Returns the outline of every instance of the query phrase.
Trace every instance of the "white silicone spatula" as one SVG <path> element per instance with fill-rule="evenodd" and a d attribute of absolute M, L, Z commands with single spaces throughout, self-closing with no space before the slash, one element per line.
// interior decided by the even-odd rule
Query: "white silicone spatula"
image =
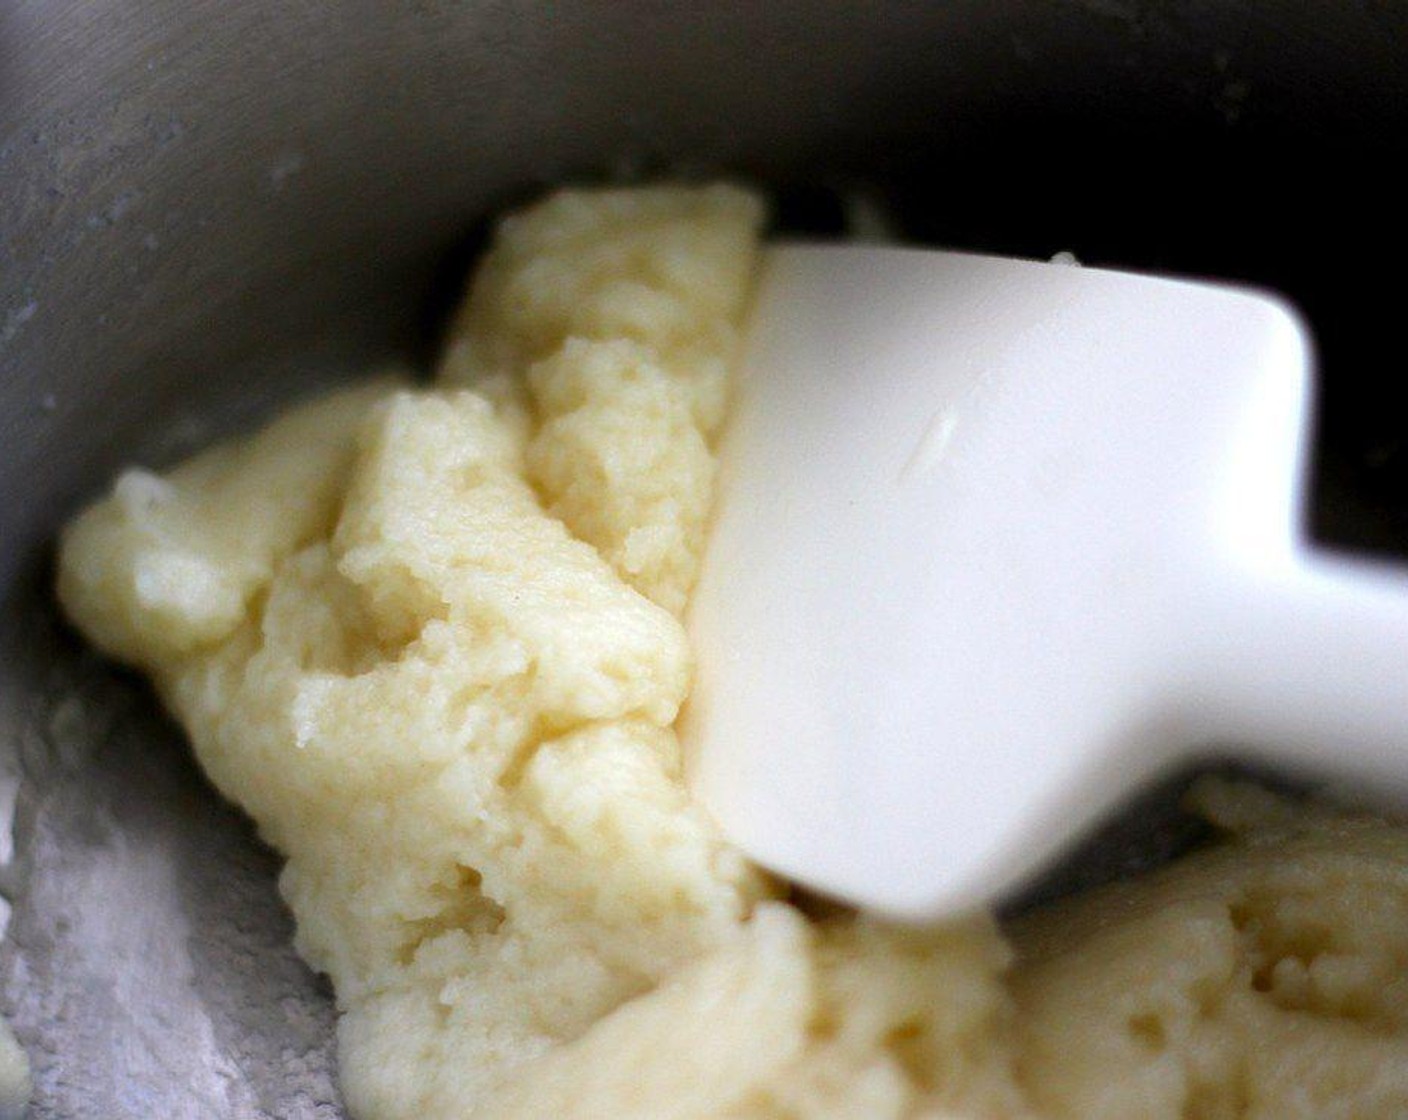
<path fill-rule="evenodd" d="M 762 864 L 820 891 L 900 917 L 934 916 L 993 900 L 1028 878 L 1142 782 L 1217 745 L 1236 745 L 1245 757 L 1402 795 L 1408 791 L 1408 577 L 1386 568 L 1327 555 L 1309 546 L 1301 529 L 1312 356 L 1305 330 L 1283 303 L 1245 290 L 1068 266 L 920 250 L 795 246 L 768 251 L 723 455 L 717 518 L 689 620 L 699 671 L 684 725 L 692 784 L 732 839 Z"/>

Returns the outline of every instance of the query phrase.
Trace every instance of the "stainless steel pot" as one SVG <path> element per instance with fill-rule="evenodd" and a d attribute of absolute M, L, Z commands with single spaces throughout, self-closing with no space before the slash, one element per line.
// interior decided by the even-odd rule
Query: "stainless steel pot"
<path fill-rule="evenodd" d="M 21 777 L 13 846 L 0 828 L 0 887 L 15 906 L 3 951 L 4 1004 L 35 1062 L 37 1117 L 340 1116 L 330 1075 L 328 995 L 287 950 L 288 922 L 274 891 L 275 861 L 205 786 L 142 689 L 84 655 L 48 606 L 49 550 L 57 524 L 129 459 L 160 463 L 296 394 L 395 354 L 425 359 L 482 217 L 496 206 L 560 179 L 665 169 L 726 170 L 778 187 L 784 221 L 821 232 L 838 223 L 834 189 L 863 183 L 885 199 L 912 238 L 1034 255 L 1072 248 L 1085 260 L 1252 279 L 1287 291 L 1307 309 L 1322 343 L 1326 388 L 1316 523 L 1323 536 L 1347 545 L 1390 549 L 1408 538 L 1408 424 L 1392 410 L 1404 237 L 1395 172 L 1408 112 L 1408 7 L 1390 0 L 955 0 L 891 4 L 586 2 L 536 5 L 428 0 L 402 4 L 55 0 L 0 8 L 0 803 Z"/>

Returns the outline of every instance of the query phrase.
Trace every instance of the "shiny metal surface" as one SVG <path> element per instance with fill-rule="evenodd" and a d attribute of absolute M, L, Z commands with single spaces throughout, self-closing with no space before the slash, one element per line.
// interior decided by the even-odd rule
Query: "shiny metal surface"
<path fill-rule="evenodd" d="M 274 893 L 275 860 L 204 785 L 142 687 L 84 655 L 48 606 L 48 554 L 55 527 L 123 461 L 162 462 L 294 395 L 396 353 L 424 358 L 477 224 L 490 209 L 558 179 L 676 168 L 730 171 L 783 187 L 783 219 L 812 230 L 836 224 L 826 188 L 861 180 L 887 198 L 910 236 L 955 245 L 1039 254 L 1067 248 L 1092 261 L 1246 277 L 1299 297 L 1320 334 L 1330 377 L 1318 525 L 1329 537 L 1375 547 L 1404 539 L 1405 424 L 1388 409 L 1396 297 L 1361 278 L 1364 266 L 1405 249 L 1392 168 L 1408 116 L 1408 9 L 1393 3 L 1109 0 L 868 4 L 584 2 L 534 6 L 494 2 L 216 3 L 211 0 L 53 0 L 0 7 L 0 776 L 0 791 L 19 786 L 12 847 L 0 829 L 0 887 L 14 907 L 0 959 L 3 1001 L 36 1067 L 35 1117 L 335 1117 L 328 995 L 286 949 L 289 922 Z"/>

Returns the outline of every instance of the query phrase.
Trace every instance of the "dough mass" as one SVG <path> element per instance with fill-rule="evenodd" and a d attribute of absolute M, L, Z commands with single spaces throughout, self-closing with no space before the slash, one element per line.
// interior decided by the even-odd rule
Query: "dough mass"
<path fill-rule="evenodd" d="M 298 950 L 336 985 L 342 1081 L 349 1108 L 362 1120 L 487 1117 L 674 1118 L 1362 1118 L 1408 1116 L 1408 834 L 1385 823 L 1285 805 L 1253 789 L 1208 785 L 1199 800 L 1225 840 L 1165 871 L 1056 906 L 1004 932 L 987 916 L 928 930 L 893 929 L 863 916 L 810 920 L 724 843 L 684 791 L 673 723 L 689 689 L 690 655 L 679 618 L 696 573 L 715 470 L 711 444 L 724 415 L 728 366 L 746 303 L 764 211 L 756 198 L 728 186 L 561 193 L 504 222 L 460 312 L 433 388 L 392 376 L 296 409 L 248 439 L 211 450 L 162 477 L 134 469 L 68 528 L 61 548 L 59 594 L 72 619 L 105 652 L 150 674 L 216 786 L 245 809 L 287 861 L 279 886 L 298 920 Z"/>

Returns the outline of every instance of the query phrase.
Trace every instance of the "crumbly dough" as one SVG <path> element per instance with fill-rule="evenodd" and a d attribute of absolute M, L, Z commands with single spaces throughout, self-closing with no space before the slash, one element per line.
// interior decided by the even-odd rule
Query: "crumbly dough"
<path fill-rule="evenodd" d="M 58 592 L 71 617 L 105 652 L 149 672 L 211 777 L 288 859 L 279 885 L 298 921 L 298 950 L 336 985 L 343 1092 L 362 1120 L 471 1118 L 788 1118 L 1387 1117 L 1408 1114 L 1408 836 L 1380 822 L 1291 812 L 1255 791 L 1210 788 L 1203 801 L 1230 835 L 1223 847 L 1140 882 L 1098 893 L 1022 922 L 1008 940 L 987 915 L 933 929 L 897 929 L 862 916 L 808 919 L 721 840 L 684 791 L 673 723 L 690 686 L 690 655 L 679 618 L 695 576 L 708 511 L 730 359 L 746 303 L 763 211 L 756 197 L 723 186 L 561 193 L 505 221 L 457 320 L 434 388 L 388 378 L 300 407 L 248 439 L 211 450 L 162 477 L 135 469 L 71 525 L 62 542 Z"/>
<path fill-rule="evenodd" d="M 1023 962 L 1011 977 L 1018 1015 L 1019 1074 L 1035 1105 L 1050 1116 L 1088 1120 L 1362 1120 L 1408 1116 L 1408 832 L 1373 819 L 1287 803 L 1253 787 L 1210 783 L 1195 791 L 1194 806 L 1227 833 L 1228 842 L 1143 878 L 1070 900 L 1030 917 L 1012 931 Z"/>

